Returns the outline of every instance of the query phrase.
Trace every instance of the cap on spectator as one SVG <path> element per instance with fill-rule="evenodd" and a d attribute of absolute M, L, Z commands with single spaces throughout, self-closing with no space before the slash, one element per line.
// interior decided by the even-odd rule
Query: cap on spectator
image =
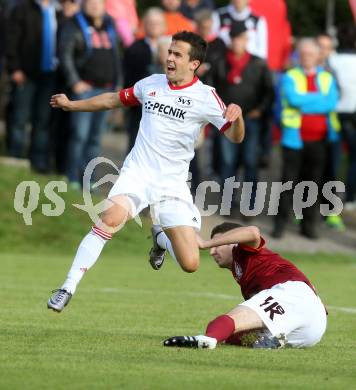
<path fill-rule="evenodd" d="M 234 21 L 231 26 L 230 33 L 230 37 L 233 38 L 238 36 L 247 31 L 247 29 L 244 21 Z"/>

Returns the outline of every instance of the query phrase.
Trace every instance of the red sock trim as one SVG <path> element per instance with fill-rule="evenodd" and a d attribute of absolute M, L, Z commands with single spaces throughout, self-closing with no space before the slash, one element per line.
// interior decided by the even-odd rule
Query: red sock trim
<path fill-rule="evenodd" d="M 230 317 L 226 315 L 221 315 L 209 323 L 205 332 L 206 336 L 212 337 L 216 339 L 219 343 L 225 340 L 233 334 L 235 330 L 235 325 L 234 320 Z"/>
<path fill-rule="evenodd" d="M 94 225 L 92 228 L 92 232 L 102 238 L 106 240 L 110 240 L 112 238 L 112 234 L 106 232 Z"/>

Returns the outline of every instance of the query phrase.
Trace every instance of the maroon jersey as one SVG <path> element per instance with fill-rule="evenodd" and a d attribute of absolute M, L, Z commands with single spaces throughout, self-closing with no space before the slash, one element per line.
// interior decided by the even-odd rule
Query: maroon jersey
<path fill-rule="evenodd" d="M 315 293 L 315 289 L 305 275 L 294 265 L 279 255 L 264 247 L 265 241 L 261 236 L 261 241 L 258 248 L 253 248 L 246 245 L 237 245 L 232 249 L 233 257 L 233 261 L 232 272 L 235 279 L 239 283 L 243 297 L 247 300 L 262 290 L 268 289 L 277 284 L 289 281 L 300 281 L 304 282 L 311 287 Z"/>

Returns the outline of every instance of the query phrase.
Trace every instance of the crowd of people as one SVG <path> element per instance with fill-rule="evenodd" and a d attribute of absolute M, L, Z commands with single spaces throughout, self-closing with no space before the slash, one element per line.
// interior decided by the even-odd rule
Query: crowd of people
<path fill-rule="evenodd" d="M 213 0 L 157 0 L 157 5 L 144 11 L 142 18 L 138 17 L 135 0 L 0 0 L 1 21 L 0 42 L 1 72 L 6 72 L 11 89 L 6 111 L 6 149 L 8 155 L 17 158 L 28 157 L 33 169 L 41 173 L 57 172 L 65 175 L 73 188 L 81 188 L 81 178 L 87 162 L 100 154 L 100 146 L 107 122 L 106 112 L 62 112 L 50 109 L 50 96 L 56 92 L 65 92 L 73 99 L 83 99 L 105 92 L 133 86 L 137 81 L 155 73 L 163 73 L 171 35 L 182 30 L 195 31 L 209 43 L 207 56 L 196 72 L 203 82 L 214 87 L 225 104 L 236 103 L 243 109 L 247 136 L 242 144 L 230 143 L 211 128 L 204 128 L 205 147 L 209 150 L 204 168 L 200 166 L 196 157 L 191 164 L 193 190 L 203 178 L 217 177 L 221 183 L 231 176 L 239 177 L 238 169 L 243 168 L 243 181 L 254 183 L 249 207 L 254 207 L 259 170 L 270 163 L 273 142 L 279 139 L 282 151 L 281 182 L 313 181 L 320 187 L 327 181 L 340 179 L 340 165 L 343 155 L 347 155 L 345 209 L 356 210 L 356 73 L 349 70 L 356 68 L 356 28 L 352 25 L 339 26 L 337 39 L 323 33 L 316 37 L 300 39 L 293 43 L 284 0 L 276 1 L 273 9 L 259 0 L 230 0 L 223 8 L 216 8 Z M 274 238 L 283 237 L 292 206 L 293 188 L 282 193 L 273 233 Z M 320 220 L 319 205 L 317 201 L 313 206 L 305 209 L 301 226 L 301 234 L 315 240 Z M 129 140 L 128 152 L 134 144 L 141 116 L 141 107 L 129 107 L 125 113 L 125 127 Z M 336 228 L 343 229 L 341 216 L 330 215 L 326 221 Z M 26 128 L 31 125 L 30 145 L 27 149 Z"/>

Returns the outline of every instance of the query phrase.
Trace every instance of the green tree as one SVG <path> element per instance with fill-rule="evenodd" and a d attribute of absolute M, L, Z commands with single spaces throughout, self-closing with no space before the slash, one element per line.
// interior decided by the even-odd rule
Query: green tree
<path fill-rule="evenodd" d="M 295 36 L 312 36 L 325 31 L 326 27 L 326 22 L 327 6 L 328 0 L 311 0 L 307 1 L 295 0 L 286 0 L 288 11 L 288 16 L 292 26 L 292 31 Z M 336 26 L 346 22 L 352 22 L 352 15 L 349 7 L 348 0 L 335 0 L 334 21 Z"/>

